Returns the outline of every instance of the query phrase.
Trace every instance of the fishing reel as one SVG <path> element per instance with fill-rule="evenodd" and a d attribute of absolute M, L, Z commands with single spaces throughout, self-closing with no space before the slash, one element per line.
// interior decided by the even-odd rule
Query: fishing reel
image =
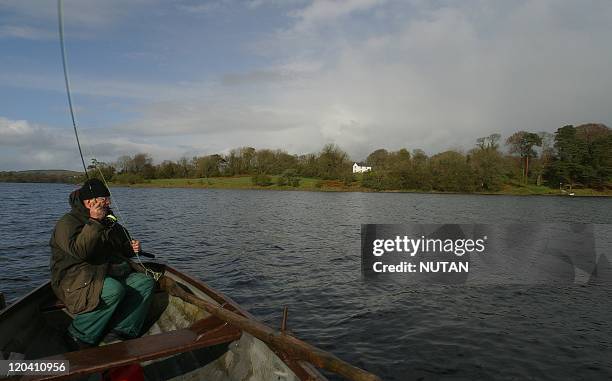
<path fill-rule="evenodd" d="M 103 225 L 109 228 L 112 228 L 117 223 L 118 219 L 116 216 L 115 217 L 109 209 L 109 212 L 101 221 Z"/>

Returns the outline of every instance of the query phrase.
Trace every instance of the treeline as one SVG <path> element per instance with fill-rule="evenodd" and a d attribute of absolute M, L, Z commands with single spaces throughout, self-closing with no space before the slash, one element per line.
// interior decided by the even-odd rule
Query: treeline
<path fill-rule="evenodd" d="M 270 185 L 272 175 L 283 177 L 282 184 L 298 185 L 296 178 L 305 177 L 342 181 L 346 186 L 355 185 L 378 190 L 409 190 L 467 192 L 493 192 L 501 190 L 504 184 L 525 185 L 546 185 L 553 188 L 561 187 L 571 189 L 577 186 L 599 189 L 612 188 L 612 130 L 603 124 L 586 124 L 575 127 L 570 125 L 559 128 L 555 133 L 519 131 L 503 140 L 499 133 L 477 139 L 473 148 L 466 152 L 451 150 L 428 156 L 424 151 L 417 149 L 411 152 L 406 149 L 391 152 L 385 149 L 376 150 L 367 156 L 364 164 L 372 167 L 372 171 L 356 175 L 352 173 L 352 162 L 348 154 L 336 145 L 328 144 L 319 152 L 303 155 L 293 155 L 281 150 L 259 149 L 248 147 L 234 149 L 225 155 L 215 154 L 153 164 L 151 156 L 144 153 L 122 157 L 112 164 L 98 163 L 97 166 L 108 180 L 121 183 L 135 183 L 153 179 L 184 178 L 200 178 L 226 176 L 251 175 L 257 185 Z"/>
<path fill-rule="evenodd" d="M 75 183 L 81 180 L 82 173 L 63 170 L 32 170 L 30 171 L 6 171 L 0 172 L 0 182 L 27 183 Z"/>
<path fill-rule="evenodd" d="M 414 150 L 411 155 L 405 148 L 393 153 L 383 149 L 372 152 L 366 160 L 367 165 L 372 166 L 373 171 L 363 174 L 362 186 L 380 190 L 391 189 L 429 190 L 459 192 L 493 192 L 501 190 L 503 184 L 525 185 L 532 184 L 572 190 L 576 186 L 587 187 L 601 190 L 612 187 L 612 130 L 602 124 L 586 124 L 576 127 L 568 125 L 558 129 L 555 133 L 518 131 L 502 142 L 500 133 L 477 139 L 475 147 L 465 153 L 457 151 L 447 151 L 428 157 L 422 150 Z M 500 149 L 502 144 L 507 147 L 506 153 Z"/>
<path fill-rule="evenodd" d="M 122 183 L 135 183 L 153 179 L 192 178 L 201 178 L 244 175 L 257 176 L 265 181 L 267 176 L 276 175 L 286 177 L 289 183 L 296 177 L 312 177 L 329 180 L 336 179 L 351 178 L 351 162 L 347 153 L 334 144 L 328 144 L 317 154 L 293 155 L 282 150 L 260 149 L 245 147 L 234 149 L 225 155 L 216 154 L 204 156 L 199 156 L 189 159 L 184 157 L 176 161 L 167 160 L 155 165 L 151 156 L 145 153 L 139 153 L 133 156 L 122 156 L 114 163 L 105 163 L 97 162 L 91 169 L 98 168 L 94 171 L 89 172 L 95 175 L 100 170 L 107 181 L 112 181 Z"/>

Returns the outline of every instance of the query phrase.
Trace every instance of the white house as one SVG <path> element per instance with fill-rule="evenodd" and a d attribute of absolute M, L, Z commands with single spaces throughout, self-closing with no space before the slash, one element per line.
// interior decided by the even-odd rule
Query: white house
<path fill-rule="evenodd" d="M 362 173 L 373 170 L 372 169 L 372 167 L 367 166 L 363 166 L 357 163 L 354 163 L 353 166 L 353 173 Z"/>

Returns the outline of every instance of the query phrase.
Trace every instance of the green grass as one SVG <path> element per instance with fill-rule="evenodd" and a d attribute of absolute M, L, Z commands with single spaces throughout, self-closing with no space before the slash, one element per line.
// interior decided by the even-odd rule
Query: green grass
<path fill-rule="evenodd" d="M 373 192 L 373 190 L 361 187 L 357 181 L 348 186 L 339 180 L 324 180 L 313 178 L 301 177 L 299 187 L 283 186 L 279 186 L 275 184 L 279 176 L 271 176 L 274 185 L 266 186 L 261 186 L 253 185 L 250 176 L 236 176 L 234 177 L 223 177 L 203 178 L 195 179 L 191 178 L 169 179 L 157 179 L 149 180 L 145 183 L 134 184 L 129 186 L 138 187 L 144 187 L 193 188 L 216 189 L 257 189 L 280 190 L 323 191 L 350 191 Z M 563 195 L 559 190 L 543 186 L 531 185 L 524 185 L 516 183 L 505 184 L 500 191 L 494 192 L 477 192 L 473 194 L 527 195 Z M 590 189 L 574 189 L 575 196 L 612 196 L 612 191 L 603 192 Z M 430 192 L 416 190 L 410 191 L 395 190 L 386 192 L 429 193 L 446 193 L 434 191 Z M 111 185 L 122 186 L 122 184 L 117 184 L 111 183 Z"/>
<path fill-rule="evenodd" d="M 315 178 L 300 177 L 300 185 L 297 187 L 275 185 L 279 176 L 271 176 L 273 184 L 269 186 L 262 186 L 252 185 L 251 176 L 236 176 L 234 177 L 222 177 L 202 178 L 156 179 L 150 180 L 145 183 L 132 184 L 133 187 L 167 187 L 172 188 L 183 187 L 194 188 L 217 189 L 260 189 L 283 190 L 300 190 L 335 191 L 368 190 L 360 188 L 356 182 L 351 186 L 344 186 L 343 182 L 333 181 L 326 181 Z M 122 184 L 111 183 L 111 185 L 121 186 Z"/>

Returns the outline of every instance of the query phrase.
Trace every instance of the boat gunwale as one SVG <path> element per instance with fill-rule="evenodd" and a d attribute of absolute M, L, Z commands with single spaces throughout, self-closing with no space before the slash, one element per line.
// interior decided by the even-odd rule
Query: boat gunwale
<path fill-rule="evenodd" d="M 15 301 L 9 305 L 7 305 L 5 309 L 0 310 L 0 324 L 11 315 L 17 311 L 28 299 L 33 299 L 36 297 L 44 297 L 48 292 L 51 288 L 50 281 L 47 281 L 25 295 L 19 298 Z"/>
<path fill-rule="evenodd" d="M 164 264 L 164 270 L 169 272 L 183 280 L 189 284 L 193 285 L 201 291 L 205 293 L 217 302 L 221 304 L 226 303 L 236 310 L 236 312 L 252 320 L 257 320 L 252 314 L 242 308 L 239 304 L 229 297 L 200 280 L 180 271 L 169 265 Z M 294 359 L 285 351 L 279 350 L 265 343 L 264 344 L 282 360 L 296 375 L 300 380 L 319 381 L 327 381 L 327 378 L 322 375 L 313 365 L 307 362 Z"/>

